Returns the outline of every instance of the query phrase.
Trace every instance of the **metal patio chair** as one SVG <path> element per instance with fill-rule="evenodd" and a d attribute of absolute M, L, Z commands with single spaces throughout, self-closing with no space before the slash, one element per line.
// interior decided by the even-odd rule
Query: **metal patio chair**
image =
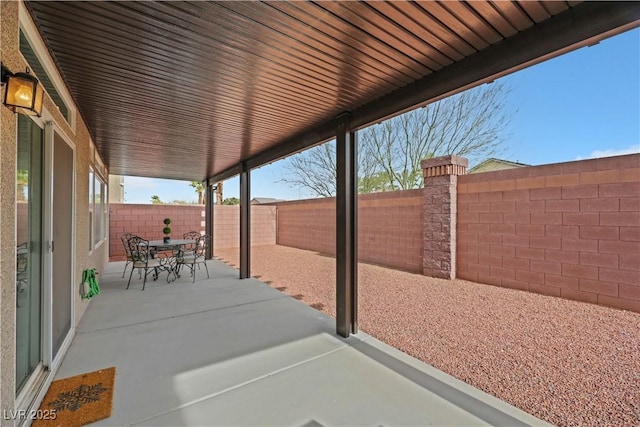
<path fill-rule="evenodd" d="M 208 268 L 206 262 L 206 257 L 207 250 L 211 243 L 211 237 L 207 235 L 201 235 L 196 242 L 194 251 L 191 254 L 187 252 L 183 253 L 179 253 L 176 257 L 177 269 L 178 273 L 183 266 L 189 267 L 191 274 L 193 283 L 195 283 L 195 273 L 196 265 L 199 269 L 200 264 L 204 264 L 207 274 L 207 278 L 209 278 Z"/>
<path fill-rule="evenodd" d="M 123 271 L 122 278 L 124 278 L 128 265 L 133 263 L 133 261 L 129 247 L 128 242 L 130 238 L 134 236 L 134 234 L 130 233 L 125 233 L 121 235 L 121 240 L 125 250 L 126 260 L 125 266 Z"/>
<path fill-rule="evenodd" d="M 183 246 L 182 250 L 182 254 L 186 256 L 186 255 L 190 255 L 194 254 L 197 244 L 198 239 L 201 237 L 201 233 L 197 231 L 190 231 L 183 234 L 183 239 L 189 239 L 194 241 L 193 243 L 186 245 Z"/>
<path fill-rule="evenodd" d="M 129 288 L 133 271 L 136 267 L 140 271 L 144 270 L 143 291 L 145 288 L 148 274 L 153 272 L 153 279 L 157 281 L 160 271 L 171 271 L 171 267 L 168 263 L 166 258 L 159 257 L 159 258 L 154 257 L 149 247 L 149 241 L 137 236 L 131 236 L 128 241 L 128 245 L 131 255 L 133 264 L 127 287 L 128 290 Z M 169 275 L 167 280 L 169 281 Z"/>

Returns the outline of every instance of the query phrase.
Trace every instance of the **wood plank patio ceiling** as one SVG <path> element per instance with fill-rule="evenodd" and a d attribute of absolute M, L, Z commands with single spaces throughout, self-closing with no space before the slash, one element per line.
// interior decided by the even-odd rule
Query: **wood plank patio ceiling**
<path fill-rule="evenodd" d="M 297 138 L 303 141 L 290 144 L 294 150 L 325 140 L 333 118 L 344 111 L 363 111 L 363 122 L 391 115 L 383 108 L 366 114 L 368 106 L 384 104 L 386 97 L 405 109 L 435 98 L 433 93 L 404 103 L 394 100 L 430 76 L 447 75 L 447 71 L 515 37 L 533 33 L 541 23 L 566 16 L 583 7 L 580 2 L 548 1 L 502 2 L 337 2 L 165 2 L 27 1 L 28 8 L 64 78 L 111 173 L 192 180 L 225 175 L 242 161 L 251 161 L 254 167 L 288 152 L 287 144 Z M 593 34 L 577 34 L 581 41 Z M 622 22 L 633 21 L 634 17 L 623 17 Z M 609 27 L 592 31 L 606 33 Z"/>

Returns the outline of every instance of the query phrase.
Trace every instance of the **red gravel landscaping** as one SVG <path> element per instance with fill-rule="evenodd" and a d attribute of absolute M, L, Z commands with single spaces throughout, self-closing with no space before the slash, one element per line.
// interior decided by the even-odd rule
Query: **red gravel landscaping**
<path fill-rule="evenodd" d="M 359 328 L 365 332 L 445 372 L 548 422 L 563 426 L 640 426 L 640 314 L 600 306 L 460 280 L 448 281 L 365 264 L 359 264 Z M 335 317 L 335 259 L 312 252 L 281 246 L 252 247 L 251 266 L 253 276 L 327 314 Z M 237 267 L 238 249 L 216 250 L 217 257 Z"/>

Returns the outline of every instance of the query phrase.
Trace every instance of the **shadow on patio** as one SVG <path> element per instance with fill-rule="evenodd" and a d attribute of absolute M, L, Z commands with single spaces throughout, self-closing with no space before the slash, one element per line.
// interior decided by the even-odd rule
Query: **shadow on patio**
<path fill-rule="evenodd" d="M 94 425 L 281 425 L 304 426 L 355 425 L 542 425 L 542 421 L 431 367 L 363 333 L 344 339 L 336 335 L 334 319 L 254 279 L 239 280 L 236 270 L 219 261 L 208 261 L 211 279 L 199 272 L 194 285 L 186 276 L 169 285 L 162 277 L 141 292 L 141 280 L 133 279 L 131 289 L 125 291 L 126 279 L 121 278 L 123 262 L 111 263 L 99 277 L 102 294 L 95 298 L 80 323 L 73 343 L 57 375 L 62 378 L 111 366 L 116 366 L 116 381 L 112 416 Z"/>

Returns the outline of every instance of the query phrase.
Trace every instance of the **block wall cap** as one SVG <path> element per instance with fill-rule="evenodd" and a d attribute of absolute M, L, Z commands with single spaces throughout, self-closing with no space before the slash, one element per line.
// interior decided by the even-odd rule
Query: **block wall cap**
<path fill-rule="evenodd" d="M 453 165 L 457 165 L 462 166 L 466 168 L 468 165 L 468 159 L 466 158 L 454 155 L 448 155 L 450 156 L 445 156 L 427 159 L 421 161 L 421 165 L 422 169 L 439 166 Z"/>

